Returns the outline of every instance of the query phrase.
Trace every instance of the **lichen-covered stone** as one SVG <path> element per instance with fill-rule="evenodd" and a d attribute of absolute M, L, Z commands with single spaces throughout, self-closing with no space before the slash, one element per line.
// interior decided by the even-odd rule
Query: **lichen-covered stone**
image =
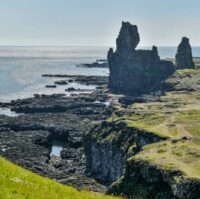
<path fill-rule="evenodd" d="M 178 47 L 176 57 L 176 68 L 179 69 L 193 69 L 195 68 L 195 64 L 194 64 L 192 55 L 192 51 L 189 41 L 189 39 L 185 37 L 183 37 L 181 42 Z"/>
<path fill-rule="evenodd" d="M 137 26 L 134 26 L 127 22 L 123 22 L 119 35 L 116 42 L 117 46 L 116 52 L 113 52 L 113 48 L 108 51 L 108 60 L 110 72 L 108 87 L 114 92 L 129 94 L 133 95 L 136 94 L 146 93 L 153 90 L 157 89 L 162 81 L 172 74 L 176 70 L 172 62 L 160 60 L 158 53 L 157 47 L 153 46 L 152 50 L 135 50 L 140 40 L 138 31 Z"/>

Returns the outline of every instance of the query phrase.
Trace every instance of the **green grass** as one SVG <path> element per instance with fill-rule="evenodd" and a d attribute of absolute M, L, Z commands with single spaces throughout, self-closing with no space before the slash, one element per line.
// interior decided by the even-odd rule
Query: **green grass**
<path fill-rule="evenodd" d="M 123 116 L 118 117 L 116 114 L 113 114 L 111 118 L 108 119 L 108 121 L 113 121 L 117 122 L 120 121 L 124 121 L 128 126 L 143 129 L 147 132 L 153 133 L 161 137 L 171 138 L 176 139 L 183 137 L 188 137 L 199 136 L 198 131 L 200 124 L 200 91 L 196 92 L 187 93 L 183 92 L 170 92 L 163 96 L 161 98 L 159 102 L 155 102 L 135 104 L 129 106 L 127 110 L 119 110 L 123 112 Z"/>
<path fill-rule="evenodd" d="M 166 95 L 162 96 L 159 101 L 144 103 L 136 103 L 125 108 L 121 107 L 116 107 L 119 109 L 107 120 L 117 122 L 125 122 L 128 126 L 144 130 L 147 133 L 152 133 L 161 137 L 167 138 L 167 140 L 162 142 L 149 145 L 136 155 L 129 159 L 129 161 L 137 159 L 147 161 L 151 164 L 163 169 L 175 169 L 181 171 L 184 177 L 191 178 L 200 179 L 200 107 L 200 90 L 190 90 L 184 91 L 175 91 L 167 92 Z M 194 70 L 186 69 L 177 71 L 178 74 L 189 74 L 191 79 L 196 78 L 194 83 L 199 84 L 200 78 L 200 70 Z M 186 81 L 189 75 L 182 75 L 179 79 L 175 77 L 175 81 Z M 118 114 L 117 112 L 120 112 L 124 114 Z M 185 137 L 188 139 L 181 139 Z"/>
<path fill-rule="evenodd" d="M 176 70 L 176 73 L 181 74 L 186 74 L 191 73 L 195 74 L 200 73 L 200 69 L 182 69 L 180 70 Z"/>
<path fill-rule="evenodd" d="M 0 199 L 114 199 L 115 197 L 105 195 L 91 192 L 87 191 L 82 191 L 80 192 L 71 187 L 62 185 L 58 183 L 47 178 L 41 177 L 16 165 L 0 157 Z"/>
<path fill-rule="evenodd" d="M 172 170 L 177 170 L 178 169 L 182 174 L 184 176 L 191 179 L 200 179 L 200 139 L 196 139 L 184 140 L 180 140 L 176 142 L 170 141 L 165 141 L 158 143 L 149 145 L 143 148 L 143 150 L 137 155 L 129 159 L 129 161 L 136 160 L 144 160 L 149 162 L 153 165 L 157 165 L 155 166 L 163 169 Z"/>

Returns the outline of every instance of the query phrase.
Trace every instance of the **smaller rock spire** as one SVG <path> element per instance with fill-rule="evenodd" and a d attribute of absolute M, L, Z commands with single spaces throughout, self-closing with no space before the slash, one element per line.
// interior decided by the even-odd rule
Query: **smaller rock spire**
<path fill-rule="evenodd" d="M 190 45 L 189 40 L 187 37 L 183 37 L 181 42 L 178 47 L 176 55 L 176 69 L 194 69 L 195 67 L 195 63 L 194 65 L 192 54 L 192 50 Z"/>
<path fill-rule="evenodd" d="M 133 25 L 128 22 L 122 22 L 122 26 L 118 37 L 116 41 L 117 49 L 117 51 L 134 51 L 140 41 L 140 37 L 138 31 L 138 29 L 136 25 Z"/>

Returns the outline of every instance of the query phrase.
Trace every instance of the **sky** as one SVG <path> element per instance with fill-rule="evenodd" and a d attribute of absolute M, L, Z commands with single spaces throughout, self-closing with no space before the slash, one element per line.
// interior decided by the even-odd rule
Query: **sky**
<path fill-rule="evenodd" d="M 0 45 L 27 46 L 31 45 L 38 46 L 114 46 L 116 38 L 120 29 L 122 21 L 128 21 L 138 26 L 141 40 L 140 46 L 150 46 L 154 45 L 161 46 L 177 46 L 180 41 L 182 36 L 188 36 L 193 46 L 200 46 L 200 0 L 0 0 Z"/>

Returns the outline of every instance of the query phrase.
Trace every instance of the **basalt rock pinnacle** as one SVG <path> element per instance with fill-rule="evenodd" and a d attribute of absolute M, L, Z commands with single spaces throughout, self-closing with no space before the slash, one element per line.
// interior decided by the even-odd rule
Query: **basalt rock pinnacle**
<path fill-rule="evenodd" d="M 194 69 L 195 67 L 195 65 L 193 61 L 192 54 L 191 45 L 190 47 L 189 39 L 185 37 L 183 37 L 181 43 L 179 44 L 176 56 L 176 68 L 179 69 Z"/>
<path fill-rule="evenodd" d="M 128 22 L 122 22 L 122 26 L 118 37 L 116 41 L 117 48 L 114 53 L 112 48 L 108 52 L 108 60 L 110 72 L 108 87 L 114 92 L 119 93 L 123 93 L 132 95 L 136 95 L 149 92 L 156 89 L 160 86 L 161 81 L 165 80 L 169 76 L 176 70 L 172 62 L 160 60 L 158 53 L 157 47 L 153 46 L 152 50 L 136 50 L 137 45 L 139 44 L 140 38 L 138 31 L 137 25 L 132 25 Z"/>

